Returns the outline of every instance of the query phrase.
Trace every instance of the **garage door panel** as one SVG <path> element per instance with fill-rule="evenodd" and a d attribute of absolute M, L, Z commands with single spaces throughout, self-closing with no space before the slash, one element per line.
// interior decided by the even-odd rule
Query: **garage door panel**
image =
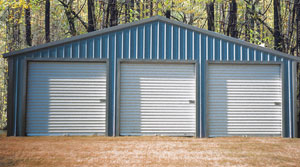
<path fill-rule="evenodd" d="M 105 135 L 106 131 L 106 105 L 105 101 L 106 97 L 106 65 L 103 63 L 85 63 L 43 62 L 30 62 L 28 69 L 27 110 L 26 129 L 27 135 L 83 135 Z"/>
<path fill-rule="evenodd" d="M 210 137 L 219 136 L 245 135 L 254 136 L 280 136 L 282 133 L 282 101 L 280 65 L 233 65 L 211 64 L 208 67 L 208 129 L 208 133 Z"/>
<path fill-rule="evenodd" d="M 120 83 L 121 87 L 120 94 L 120 135 L 154 135 L 191 136 L 195 136 L 195 123 L 196 119 L 195 104 L 194 105 L 196 91 L 195 88 L 196 83 L 195 78 L 195 67 L 191 64 L 121 64 L 121 76 Z"/>

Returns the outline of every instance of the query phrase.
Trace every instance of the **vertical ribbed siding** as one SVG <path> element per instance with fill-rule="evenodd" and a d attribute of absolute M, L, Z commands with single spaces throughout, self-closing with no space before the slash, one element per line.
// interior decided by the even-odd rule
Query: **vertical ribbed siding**
<path fill-rule="evenodd" d="M 194 136 L 196 132 L 196 107 L 195 103 L 196 97 L 196 83 L 195 68 L 193 64 L 129 64 L 121 64 L 120 75 L 120 135 L 160 135 L 183 136 Z"/>
<path fill-rule="evenodd" d="M 26 134 L 30 136 L 59 135 L 105 135 L 106 131 L 106 64 L 102 63 L 51 63 L 35 62 L 33 63 L 29 63 L 28 70 L 28 88 L 26 122 Z"/>
<path fill-rule="evenodd" d="M 19 114 L 21 110 L 19 110 L 18 103 L 20 101 L 18 97 L 20 97 L 19 94 L 19 88 L 20 90 L 19 85 L 20 87 L 19 82 L 19 74 L 20 76 L 19 67 L 19 60 L 17 59 L 13 59 L 15 60 L 14 65 L 14 69 L 15 73 L 14 78 L 14 96 L 13 94 L 14 98 L 13 97 L 14 101 L 14 105 L 13 103 L 14 107 L 13 106 L 14 110 L 14 116 L 16 117 L 13 122 L 14 126 L 13 134 L 15 135 L 19 135 L 19 132 L 17 132 L 17 127 L 21 126 L 17 124 L 18 120 L 17 118 L 21 118 L 18 116 L 18 112 Z"/>
<path fill-rule="evenodd" d="M 206 107 L 205 98 L 200 97 L 205 97 L 206 93 L 205 85 L 206 59 L 212 61 L 250 62 L 279 62 L 284 64 L 282 68 L 284 78 L 283 85 L 284 97 L 285 101 L 284 110 L 285 115 L 284 120 L 285 124 L 284 126 L 286 130 L 283 136 L 293 136 L 289 130 L 291 128 L 290 121 L 294 119 L 293 113 L 292 100 L 295 95 L 293 94 L 292 83 L 288 83 L 288 79 L 292 79 L 292 69 L 291 65 L 288 67 L 288 59 L 275 55 L 259 51 L 259 49 L 249 47 L 237 44 L 203 34 L 167 23 L 155 21 L 144 25 L 136 26 L 126 29 L 98 36 L 69 43 L 55 47 L 48 48 L 24 55 L 26 58 L 51 59 L 85 59 L 104 59 L 113 58 L 114 56 L 119 57 L 110 63 L 110 81 L 114 81 L 109 84 L 116 84 L 117 82 L 114 70 L 111 66 L 115 66 L 115 62 L 122 59 L 136 59 L 136 56 L 140 56 L 138 59 L 161 60 L 179 60 L 183 61 L 187 60 L 192 60 L 194 53 L 194 58 L 199 64 L 199 95 L 199 110 L 202 111 L 198 114 L 204 120 L 200 121 L 202 128 L 202 136 L 204 136 L 206 123 L 205 120 Z M 25 59 L 20 56 L 14 58 L 15 72 L 14 80 L 15 84 L 14 97 L 17 107 L 13 110 L 17 114 L 14 121 L 17 125 L 19 129 L 14 129 L 17 135 L 22 134 L 22 122 L 24 121 L 22 116 L 23 94 L 24 87 L 23 84 L 23 70 Z M 108 49 L 115 47 L 115 42 L 110 42 L 114 38 L 114 33 L 120 33 L 121 38 L 117 38 L 116 44 L 122 43 L 120 40 L 123 40 L 123 44 L 120 44 L 121 48 L 114 54 L 109 53 L 113 50 Z M 115 111 L 109 108 L 109 132 L 113 132 L 112 125 L 112 117 Z M 117 98 L 113 89 L 110 94 L 110 100 Z M 290 59 L 289 65 L 294 63 Z M 114 106 L 111 103 L 110 108 Z M 140 51 L 141 55 L 136 52 Z M 146 42 L 140 42 L 141 40 Z"/>
<path fill-rule="evenodd" d="M 234 65 L 210 64 L 208 67 L 208 118 L 208 133 L 210 137 L 221 136 L 243 135 L 248 136 L 255 136 L 259 135 L 266 136 L 281 136 L 282 132 L 282 101 L 281 82 L 280 65 Z"/>

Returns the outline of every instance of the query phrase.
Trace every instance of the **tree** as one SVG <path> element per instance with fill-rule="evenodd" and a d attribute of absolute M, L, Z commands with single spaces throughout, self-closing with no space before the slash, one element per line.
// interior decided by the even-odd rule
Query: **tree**
<path fill-rule="evenodd" d="M 236 0 L 232 0 L 232 2 L 230 4 L 229 18 L 227 30 L 227 35 L 232 37 L 236 38 L 238 37 L 237 24 L 237 5 Z"/>
<path fill-rule="evenodd" d="M 99 1 L 100 3 L 101 8 L 102 6 L 102 16 L 101 29 L 102 29 L 108 26 L 105 24 L 107 23 L 106 20 L 106 12 L 105 5 L 107 4 L 106 1 Z"/>
<path fill-rule="evenodd" d="M 26 32 L 26 42 L 28 46 L 32 46 L 32 41 L 31 26 L 31 22 L 30 7 L 30 0 L 25 1 L 27 2 L 27 8 L 25 10 L 25 16 Z"/>
<path fill-rule="evenodd" d="M 134 11 L 134 0 L 131 0 L 131 2 L 130 7 L 131 11 Z M 131 12 L 132 14 L 131 13 L 131 18 L 134 18 L 134 12 Z"/>
<path fill-rule="evenodd" d="M 116 0 L 109 0 L 109 4 L 107 5 L 109 5 L 110 21 L 109 23 L 110 27 L 118 25 L 118 12 L 116 4 Z"/>
<path fill-rule="evenodd" d="M 281 9 L 280 0 L 273 0 L 274 12 L 274 31 L 273 35 L 274 37 L 274 48 L 279 51 L 283 51 L 284 50 L 283 45 L 282 27 L 281 16 Z"/>
<path fill-rule="evenodd" d="M 300 0 L 295 0 L 295 6 L 294 6 L 296 14 L 296 43 L 297 51 L 296 56 L 300 57 Z M 300 78 L 300 63 L 297 63 L 297 82 L 299 86 Z M 298 86 L 298 93 L 297 97 L 298 101 L 298 104 L 300 104 L 300 89 Z M 300 131 L 300 127 L 298 127 L 298 131 Z"/>
<path fill-rule="evenodd" d="M 169 9 L 167 10 L 166 10 L 165 14 L 166 18 L 170 19 L 171 15 L 171 10 Z"/>
<path fill-rule="evenodd" d="M 130 20 L 130 0 L 126 0 L 125 3 L 125 23 L 128 23 Z"/>
<path fill-rule="evenodd" d="M 64 8 L 65 13 L 68 21 L 69 27 L 69 33 L 73 36 L 77 35 L 77 31 L 75 25 L 75 18 L 79 20 L 82 25 L 83 25 L 86 30 L 87 32 L 88 30 L 88 26 L 86 22 L 79 16 L 79 14 L 83 9 L 83 8 L 85 5 L 85 3 L 82 5 L 77 13 L 73 10 L 73 4 L 74 0 L 58 0 Z"/>
<path fill-rule="evenodd" d="M 77 31 L 75 25 L 75 19 L 73 15 L 72 14 L 72 8 L 73 0 L 71 0 L 66 4 L 64 6 L 64 10 L 68 21 L 69 27 L 69 32 L 72 36 L 76 36 L 77 35 Z"/>
<path fill-rule="evenodd" d="M 140 0 L 136 0 L 136 7 L 137 15 L 137 19 L 140 20 L 140 11 L 141 13 L 140 8 Z"/>
<path fill-rule="evenodd" d="M 250 12 L 249 3 L 251 0 L 247 1 L 246 0 L 245 9 L 246 7 L 245 16 L 245 25 L 244 23 L 245 27 L 244 29 L 245 33 L 245 41 L 250 41 L 250 23 L 249 25 Z"/>
<path fill-rule="evenodd" d="M 96 27 L 95 13 L 95 9 L 94 0 L 88 0 L 88 26 L 87 31 L 90 32 L 95 31 Z"/>
<path fill-rule="evenodd" d="M 215 31 L 214 20 L 214 1 L 206 3 L 207 18 L 208 22 L 208 30 L 213 31 Z"/>
<path fill-rule="evenodd" d="M 16 7 L 15 8 L 13 3 L 9 3 L 8 10 L 7 8 L 8 16 L 7 14 L 8 18 L 6 21 L 7 32 L 6 30 L 6 32 L 9 37 L 7 41 L 7 45 L 8 51 L 10 51 L 17 50 L 21 48 L 21 40 L 20 36 L 21 32 L 20 27 L 20 21 L 22 14 L 22 9 L 24 8 L 19 7 L 19 5 Z M 19 3 L 19 1 L 18 0 L 14 3 Z"/>
<path fill-rule="evenodd" d="M 46 0 L 45 7 L 45 38 L 47 43 L 50 42 L 50 0 Z"/>
<path fill-rule="evenodd" d="M 245 20 L 245 30 L 244 28 L 245 34 L 245 40 L 248 41 L 252 42 L 252 39 L 254 39 L 253 33 L 254 35 L 255 21 L 254 17 L 255 13 L 255 2 L 252 1 L 254 0 L 244 0 L 246 3 Z"/>
<path fill-rule="evenodd" d="M 226 31 L 225 28 L 226 21 L 225 16 L 225 8 L 223 3 L 222 2 L 220 9 L 220 15 L 221 19 L 219 20 L 221 20 L 220 29 L 220 33 L 224 32 L 223 33 L 224 35 Z"/>
<path fill-rule="evenodd" d="M 249 0 L 250 3 L 248 4 L 251 6 L 251 10 L 249 9 L 251 11 L 250 24 L 250 28 L 251 32 L 250 30 L 251 34 L 250 35 L 253 40 L 255 37 L 254 35 L 255 23 L 254 15 L 256 14 L 255 11 L 255 2 L 252 1 L 254 0 Z"/>
<path fill-rule="evenodd" d="M 150 17 L 153 16 L 153 1 L 151 0 L 149 0 L 149 6 L 150 12 L 149 10 Z M 173 3 L 173 2 L 172 1 L 172 3 Z"/>
<path fill-rule="evenodd" d="M 296 38 L 297 54 L 298 57 L 300 57 L 300 0 L 296 0 L 295 3 L 295 9 L 297 14 L 296 19 L 296 35 L 297 33 Z M 299 67 L 299 62 L 298 65 Z"/>

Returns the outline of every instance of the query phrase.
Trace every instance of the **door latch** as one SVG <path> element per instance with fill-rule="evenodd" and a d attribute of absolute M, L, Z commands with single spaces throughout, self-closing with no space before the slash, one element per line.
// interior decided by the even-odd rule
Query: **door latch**
<path fill-rule="evenodd" d="M 275 106 L 281 106 L 281 102 L 274 102 Z"/>

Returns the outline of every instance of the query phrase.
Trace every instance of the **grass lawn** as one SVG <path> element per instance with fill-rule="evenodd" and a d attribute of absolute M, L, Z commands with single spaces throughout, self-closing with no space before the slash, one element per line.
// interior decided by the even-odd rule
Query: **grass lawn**
<path fill-rule="evenodd" d="M 0 138 L 0 166 L 75 166 L 273 166 L 300 166 L 300 139 L 272 138 L 246 138 L 240 137 L 218 138 L 207 138 L 203 139 L 183 137 L 5 137 L 3 134 Z"/>

